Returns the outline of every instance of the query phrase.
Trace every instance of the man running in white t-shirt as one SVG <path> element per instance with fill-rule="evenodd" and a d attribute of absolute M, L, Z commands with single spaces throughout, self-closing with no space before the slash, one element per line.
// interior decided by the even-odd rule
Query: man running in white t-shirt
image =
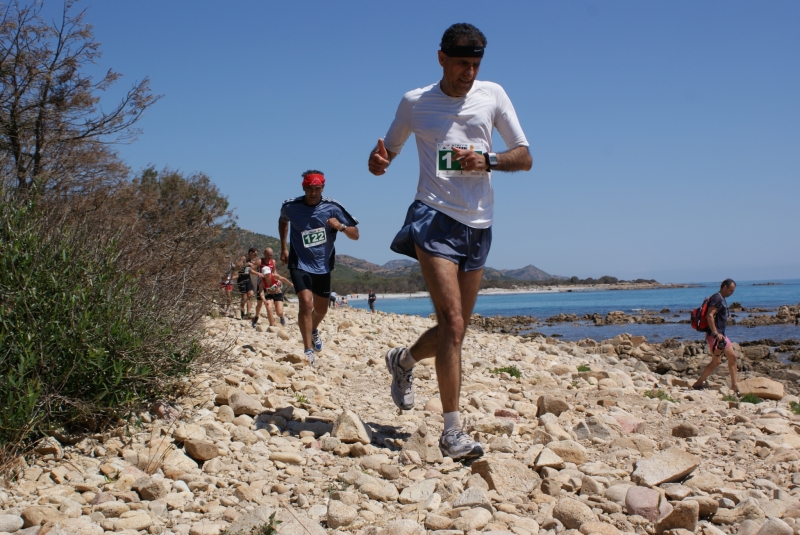
<path fill-rule="evenodd" d="M 438 60 L 443 69 L 442 79 L 438 83 L 408 92 L 403 96 L 390 129 L 369 156 L 369 171 L 382 176 L 411 134 L 415 135 L 419 159 L 419 180 L 415 201 L 409 208 L 404 225 L 391 244 L 393 251 L 418 259 L 435 308 L 438 324 L 423 334 L 411 348 L 394 348 L 387 353 L 385 360 L 392 377 L 391 395 L 397 407 L 408 411 L 414 404 L 412 368 L 417 361 L 434 356 L 445 426 L 439 445 L 444 455 L 458 460 L 483 456 L 483 448 L 462 430 L 458 404 L 461 384 L 461 347 L 476 299 L 490 246 L 493 215 L 492 171 L 528 171 L 532 165 L 528 144 L 510 100 L 500 85 L 476 79 L 487 40 L 476 27 L 461 22 L 447 29 L 442 38 Z M 492 131 L 496 128 L 510 150 L 500 153 L 492 153 Z"/>

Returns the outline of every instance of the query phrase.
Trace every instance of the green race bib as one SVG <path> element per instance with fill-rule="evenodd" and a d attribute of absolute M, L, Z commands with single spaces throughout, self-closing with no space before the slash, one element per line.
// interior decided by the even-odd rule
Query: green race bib
<path fill-rule="evenodd" d="M 436 175 L 442 177 L 471 176 L 487 176 L 486 171 L 464 171 L 460 163 L 456 158 L 455 148 L 463 150 L 471 150 L 480 155 L 484 154 L 484 147 L 482 143 L 469 143 L 465 144 L 455 143 L 437 143 L 437 170 Z"/>
<path fill-rule="evenodd" d="M 327 242 L 327 238 L 326 231 L 325 227 L 321 227 L 316 229 L 312 229 L 301 232 L 302 239 L 304 247 L 308 248 L 318 246 L 323 244 Z"/>

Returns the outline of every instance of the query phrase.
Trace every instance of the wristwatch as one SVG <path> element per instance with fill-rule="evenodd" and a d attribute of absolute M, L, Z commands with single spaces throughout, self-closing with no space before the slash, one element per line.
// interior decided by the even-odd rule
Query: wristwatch
<path fill-rule="evenodd" d="M 487 152 L 489 153 L 485 153 L 487 168 L 491 170 L 493 168 L 497 166 L 498 162 L 497 154 L 493 152 Z"/>
<path fill-rule="evenodd" d="M 344 224 L 342 224 L 341 228 L 339 230 L 340 232 L 344 232 L 346 230 L 347 226 Z"/>

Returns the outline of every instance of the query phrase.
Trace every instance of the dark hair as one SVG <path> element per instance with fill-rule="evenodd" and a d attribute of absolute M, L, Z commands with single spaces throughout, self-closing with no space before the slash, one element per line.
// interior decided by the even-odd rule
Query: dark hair
<path fill-rule="evenodd" d="M 248 250 L 248 254 L 251 253 L 255 252 L 256 253 L 258 252 L 256 248 L 252 247 Z"/>
<path fill-rule="evenodd" d="M 444 33 L 439 48 L 444 49 L 457 46 L 463 40 L 467 41 L 466 45 L 487 46 L 487 40 L 483 33 L 476 27 L 468 23 L 458 23 L 450 26 Z"/>
<path fill-rule="evenodd" d="M 732 285 L 736 285 L 735 281 L 729 278 L 724 280 L 721 284 L 720 289 L 721 290 L 728 287 Z"/>
<path fill-rule="evenodd" d="M 304 178 L 308 175 L 311 174 L 318 174 L 324 176 L 324 174 L 322 171 L 316 170 L 308 170 L 304 172 L 303 172 L 301 176 Z"/>

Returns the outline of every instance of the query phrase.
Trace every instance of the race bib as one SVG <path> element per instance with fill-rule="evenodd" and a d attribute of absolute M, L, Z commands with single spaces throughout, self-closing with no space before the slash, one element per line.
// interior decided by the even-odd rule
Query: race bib
<path fill-rule="evenodd" d="M 326 230 L 324 226 L 319 228 L 307 230 L 302 232 L 301 233 L 303 244 L 305 248 L 315 247 L 323 244 L 327 242 Z"/>
<path fill-rule="evenodd" d="M 463 170 L 460 163 L 456 158 L 455 148 L 463 150 L 471 150 L 480 155 L 484 154 L 485 150 L 483 143 L 437 143 L 437 176 L 448 178 L 461 176 L 466 177 L 479 177 L 488 175 L 487 171 L 483 170 L 479 171 L 467 171 Z"/>

